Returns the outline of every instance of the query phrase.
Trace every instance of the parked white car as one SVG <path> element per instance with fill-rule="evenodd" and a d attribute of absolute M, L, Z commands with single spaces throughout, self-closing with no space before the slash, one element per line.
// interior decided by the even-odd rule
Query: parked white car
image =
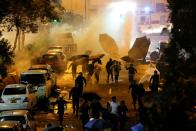
<path fill-rule="evenodd" d="M 11 110 L 9 111 L 2 111 L 0 114 L 0 122 L 7 121 L 19 121 L 22 125 L 25 131 L 34 131 L 36 130 L 35 123 L 33 121 L 32 117 L 29 112 L 28 110 Z"/>
<path fill-rule="evenodd" d="M 4 110 L 21 109 L 32 109 L 37 103 L 37 97 L 35 92 L 36 92 L 30 85 L 20 84 L 10 84 L 6 86 L 3 91 L 0 98 L 0 111 Z"/>
<path fill-rule="evenodd" d="M 36 65 L 32 65 L 28 70 L 43 70 L 47 71 L 48 76 L 49 80 L 50 78 L 52 82 L 52 87 L 55 87 L 56 86 L 56 82 L 57 80 L 56 75 L 54 71 L 50 65 L 46 64 L 34 64 Z"/>
<path fill-rule="evenodd" d="M 37 90 L 37 92 L 36 93 L 39 100 L 43 98 L 48 98 L 50 96 L 52 89 L 52 83 L 51 79 L 49 79 L 47 72 L 48 71 L 42 70 L 27 70 L 29 71 L 22 72 L 20 75 L 20 83 L 22 83 L 31 84 L 33 88 Z"/>

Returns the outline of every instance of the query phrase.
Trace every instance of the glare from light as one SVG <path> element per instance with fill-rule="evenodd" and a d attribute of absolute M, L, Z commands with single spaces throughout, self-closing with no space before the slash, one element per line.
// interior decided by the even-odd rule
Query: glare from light
<path fill-rule="evenodd" d="M 135 12 L 137 8 L 137 6 L 135 2 L 129 1 L 122 1 L 120 2 L 113 2 L 110 4 L 110 8 L 124 15 L 125 14 L 127 14 L 125 13 L 132 11 L 130 12 Z"/>
<path fill-rule="evenodd" d="M 113 37 L 118 45 L 119 48 L 125 46 L 125 42 L 126 43 L 131 39 L 130 36 L 132 33 L 133 32 L 132 27 L 133 22 L 132 20 L 136 15 L 137 6 L 136 2 L 132 1 L 123 0 L 116 2 L 111 2 L 104 11 L 103 32 L 107 32 L 109 35 Z"/>
<path fill-rule="evenodd" d="M 146 6 L 144 9 L 145 13 L 148 13 L 146 14 L 150 13 L 151 9 L 149 6 Z"/>

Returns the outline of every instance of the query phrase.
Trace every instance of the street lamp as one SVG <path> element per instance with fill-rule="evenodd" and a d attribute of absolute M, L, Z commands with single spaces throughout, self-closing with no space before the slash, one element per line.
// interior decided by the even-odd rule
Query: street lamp
<path fill-rule="evenodd" d="M 151 12 L 151 7 L 147 6 L 145 7 L 144 8 L 145 13 L 149 15 L 149 23 L 151 29 L 151 14 L 152 10 Z"/>

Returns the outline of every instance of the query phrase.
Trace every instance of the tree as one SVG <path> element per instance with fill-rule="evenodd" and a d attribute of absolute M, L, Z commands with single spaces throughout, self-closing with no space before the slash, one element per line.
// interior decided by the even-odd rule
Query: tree
<path fill-rule="evenodd" d="M 1 39 L 0 42 L 0 72 L 1 76 L 5 77 L 7 73 L 6 72 L 7 66 L 13 64 L 14 53 L 12 49 L 10 44 L 9 44 L 8 40 L 4 39 Z"/>
<path fill-rule="evenodd" d="M 1 0 L 0 3 L 0 22 L 2 20 L 4 16 L 6 16 L 8 12 L 7 13 L 8 9 L 8 0 Z"/>
<path fill-rule="evenodd" d="M 8 5 L 8 8 L 4 9 L 1 14 L 0 15 L 3 17 L 1 22 L 3 26 L 3 27 L 7 28 L 7 31 L 11 31 L 16 30 L 16 34 L 14 44 L 13 50 L 15 50 L 18 45 L 18 47 L 19 51 L 21 46 L 23 47 L 24 46 L 25 34 L 26 33 L 30 32 L 35 33 L 37 32 L 39 23 L 42 22 L 47 22 L 51 20 L 52 19 L 56 19 L 58 18 L 58 14 L 56 9 L 57 5 L 52 5 L 50 1 L 50 0 L 4 0 L 2 2 L 2 5 Z M 1 15 L 2 14 L 4 14 L 5 12 L 5 15 Z"/>
<path fill-rule="evenodd" d="M 196 16 L 195 11 L 194 0 L 168 0 L 168 6 L 171 11 L 170 16 L 171 23 L 173 24 L 169 46 L 165 50 L 160 62 L 165 63 L 163 67 L 164 69 L 164 79 L 165 81 L 163 87 L 163 91 L 158 95 L 154 101 L 155 104 L 153 108 L 156 109 L 151 112 L 151 114 L 157 114 L 152 118 L 154 121 L 153 126 L 158 130 L 162 131 L 163 130 L 171 130 L 190 131 L 196 128 L 196 118 L 194 118 L 192 113 L 194 109 L 196 98 L 196 76 L 195 78 L 196 70 L 196 27 L 195 22 L 196 24 L 195 18 Z"/>

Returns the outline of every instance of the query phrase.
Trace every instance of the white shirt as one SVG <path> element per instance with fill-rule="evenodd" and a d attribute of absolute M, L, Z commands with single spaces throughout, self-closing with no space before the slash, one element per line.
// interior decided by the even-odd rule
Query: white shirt
<path fill-rule="evenodd" d="M 111 101 L 110 103 L 111 111 L 110 113 L 118 115 L 117 114 L 117 109 L 119 105 L 119 103 Z"/>

